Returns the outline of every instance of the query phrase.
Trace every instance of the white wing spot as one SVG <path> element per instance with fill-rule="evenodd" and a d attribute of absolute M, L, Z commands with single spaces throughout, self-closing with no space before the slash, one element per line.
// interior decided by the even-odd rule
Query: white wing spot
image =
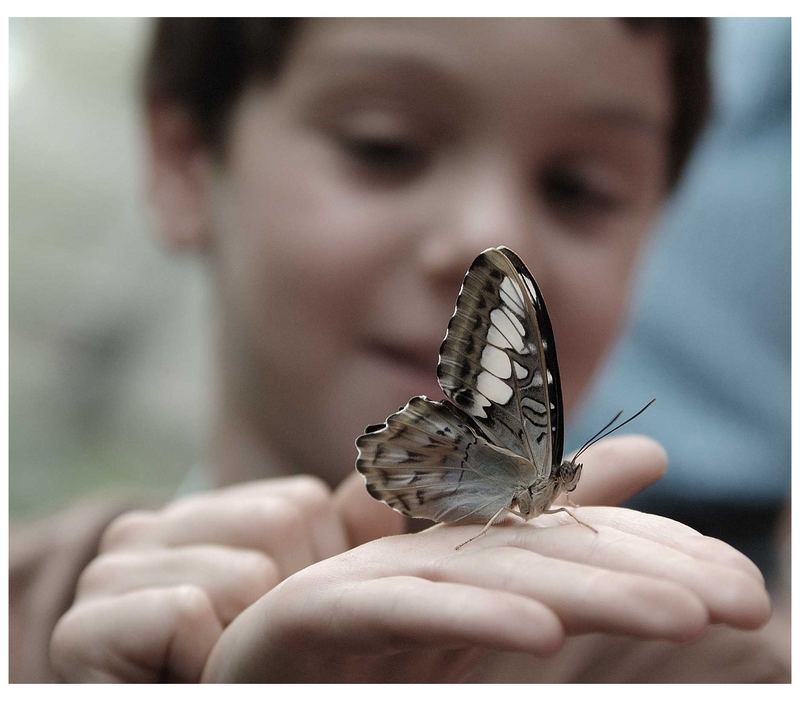
<path fill-rule="evenodd" d="M 514 366 L 515 374 L 518 379 L 525 379 L 528 375 L 528 369 L 523 366 L 514 360 Z"/>
<path fill-rule="evenodd" d="M 467 411 L 473 416 L 481 418 L 488 418 L 488 414 L 486 413 L 485 408 L 491 406 L 491 400 L 478 394 L 473 401 L 472 407 Z M 487 373 L 481 373 L 482 376 Z"/>
<path fill-rule="evenodd" d="M 541 372 L 537 369 L 534 374 L 532 381 L 532 387 L 542 387 L 543 383 Z"/>
<path fill-rule="evenodd" d="M 519 289 L 510 278 L 504 277 L 500 287 L 500 299 L 512 308 L 515 312 L 521 315 L 524 314 L 524 307 Z"/>
<path fill-rule="evenodd" d="M 478 377 L 476 386 L 478 391 L 488 399 L 497 404 L 505 405 L 511 398 L 513 394 L 513 389 L 507 384 L 488 372 L 481 372 Z"/>
<path fill-rule="evenodd" d="M 510 341 L 499 332 L 495 326 L 491 326 L 488 331 L 487 336 L 487 342 L 499 348 L 512 348 Z"/>
<path fill-rule="evenodd" d="M 510 316 L 510 319 L 520 336 L 525 336 L 525 328 L 522 323 L 520 319 L 517 315 L 512 313 Z"/>
<path fill-rule="evenodd" d="M 511 378 L 511 362 L 507 354 L 491 345 L 485 346 L 481 356 L 481 365 L 484 369 L 500 378 Z"/>
<path fill-rule="evenodd" d="M 520 353 L 524 352 L 523 336 L 524 330 L 520 322 L 513 314 L 509 316 L 501 309 L 493 309 L 490 316 L 493 325 L 508 341 L 515 350 Z"/>

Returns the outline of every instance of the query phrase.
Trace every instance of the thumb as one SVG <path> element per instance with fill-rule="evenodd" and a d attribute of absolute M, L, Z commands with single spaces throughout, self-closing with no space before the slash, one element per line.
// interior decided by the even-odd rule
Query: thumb
<path fill-rule="evenodd" d="M 642 435 L 625 435 L 602 440 L 586 452 L 580 481 L 574 493 L 573 500 L 579 505 L 615 505 L 623 502 L 652 483 L 656 481 L 666 472 L 667 456 L 665 449 L 657 441 Z"/>
<path fill-rule="evenodd" d="M 351 547 L 353 547 L 384 536 L 403 533 L 406 529 L 406 520 L 404 516 L 387 505 L 371 497 L 366 490 L 364 477 L 355 471 L 339 485 L 333 495 L 333 504 L 346 529 Z"/>

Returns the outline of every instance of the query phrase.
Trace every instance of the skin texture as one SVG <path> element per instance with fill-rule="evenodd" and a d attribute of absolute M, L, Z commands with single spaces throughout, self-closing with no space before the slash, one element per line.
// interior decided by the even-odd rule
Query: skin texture
<path fill-rule="evenodd" d="M 232 114 L 223 163 L 216 163 L 168 108 L 154 114 L 154 199 L 164 230 L 176 243 L 208 249 L 219 297 L 221 388 L 217 460 L 224 482 L 263 477 L 265 470 L 318 474 L 333 487 L 352 468 L 354 437 L 415 395 L 442 396 L 435 381 L 437 353 L 465 271 L 477 253 L 492 245 L 507 244 L 528 264 L 546 295 L 557 341 L 566 407 L 573 407 L 616 334 L 624 315 L 635 258 L 662 201 L 665 163 L 664 131 L 670 114 L 664 50 L 660 36 L 633 33 L 618 21 L 516 21 L 330 20 L 304 24 L 276 82 L 250 86 Z"/>
<path fill-rule="evenodd" d="M 164 102 L 149 107 L 152 203 L 168 242 L 207 256 L 218 294 L 220 390 L 214 461 L 219 489 L 175 501 L 160 511 L 128 513 L 110 526 L 98 557 L 83 574 L 74 605 L 61 620 L 52 639 L 52 663 L 67 680 L 438 681 L 459 679 L 486 650 L 528 651 L 542 658 L 557 651 L 566 636 L 595 630 L 650 639 L 689 640 L 713 621 L 750 629 L 765 622 L 770 608 L 759 572 L 735 550 L 665 519 L 613 507 L 662 474 L 666 463 L 662 448 L 644 438 L 610 439 L 588 450 L 575 501 L 603 506 L 579 509 L 580 518 L 599 530 L 597 534 L 559 513 L 522 524 L 511 517 L 456 554 L 454 547 L 479 532 L 480 526 L 439 527 L 406 536 L 404 519 L 366 494 L 361 476 L 353 474 L 354 437 L 417 394 L 441 396 L 435 384 L 436 355 L 464 272 L 476 254 L 491 245 L 507 244 L 528 263 L 544 292 L 554 325 L 567 410 L 573 407 L 616 334 L 624 315 L 635 259 L 664 196 L 665 134 L 670 115 L 664 46 L 658 36 L 632 33 L 615 20 L 323 20 L 304 24 L 275 84 L 248 86 L 230 118 L 224 158 L 216 160 L 180 107 Z"/>
<path fill-rule="evenodd" d="M 221 681 L 458 681 L 488 650 L 525 651 L 545 658 L 558 650 L 566 635 L 593 632 L 625 634 L 645 639 L 690 640 L 700 636 L 711 622 L 751 629 L 765 623 L 771 609 L 761 575 L 749 560 L 729 546 L 668 519 L 610 506 L 579 508 L 580 517 L 599 531 L 595 534 L 564 515 L 543 516 L 526 523 L 511 517 L 459 552 L 454 547 L 479 532 L 480 526 L 437 526 L 416 534 L 398 535 L 405 527 L 402 517 L 366 495 L 360 475 L 352 475 L 331 495 L 320 481 L 305 477 L 260 481 L 185 498 L 158 512 L 135 512 L 121 517 L 107 530 L 102 553 L 82 575 L 75 605 L 60 621 L 51 643 L 53 663 L 67 681 L 155 681 L 159 679 Z M 662 448 L 648 438 L 629 436 L 605 440 L 586 455 L 585 476 L 573 494 L 584 504 L 620 502 L 658 478 L 667 466 Z"/>
<path fill-rule="evenodd" d="M 558 517 L 542 517 L 526 524 L 517 521 L 492 529 L 483 539 L 458 552 L 453 548 L 480 528 L 476 526 L 438 526 L 420 533 L 374 540 L 343 555 L 314 565 L 291 577 L 252 606 L 227 629 L 214 648 L 204 675 L 207 681 L 457 681 L 489 649 L 531 653 L 541 657 L 556 653 L 566 635 L 600 631 L 683 642 L 699 636 L 711 621 L 743 627 L 759 626 L 770 611 L 760 575 L 750 562 L 727 545 L 701 536 L 678 522 L 614 507 L 581 508 L 581 515 L 599 530 L 598 534 Z M 649 439 L 626 438 L 609 441 L 598 461 L 587 464 L 586 471 L 600 472 L 604 458 L 620 469 L 614 489 L 619 496 L 664 470 L 663 451 Z M 592 503 L 593 479 L 575 493 L 586 503 Z"/>

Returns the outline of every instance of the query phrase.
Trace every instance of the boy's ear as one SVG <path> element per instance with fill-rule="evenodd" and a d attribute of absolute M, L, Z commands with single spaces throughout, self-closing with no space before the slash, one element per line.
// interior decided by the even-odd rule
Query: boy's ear
<path fill-rule="evenodd" d="M 209 246 L 212 233 L 213 214 L 211 209 L 213 180 L 211 147 L 201 137 L 199 127 L 186 110 L 173 102 L 154 100 L 147 105 L 147 135 L 149 148 L 146 179 L 148 199 L 153 209 L 159 231 L 167 243 L 175 249 L 203 250 Z"/>

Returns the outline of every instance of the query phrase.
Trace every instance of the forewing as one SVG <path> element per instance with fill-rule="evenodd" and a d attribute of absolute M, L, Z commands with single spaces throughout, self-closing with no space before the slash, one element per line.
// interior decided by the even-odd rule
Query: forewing
<path fill-rule="evenodd" d="M 438 378 L 445 395 L 462 410 L 471 416 L 489 438 L 498 445 L 530 460 L 534 464 L 538 478 L 549 476 L 553 463 L 560 463 L 563 446 L 561 393 L 553 332 L 541 292 L 533 277 L 519 257 L 507 247 L 487 249 L 476 258 L 466 275 L 439 354 Z"/>
<path fill-rule="evenodd" d="M 368 493 L 408 516 L 443 522 L 485 522 L 504 506 L 510 506 L 515 492 L 521 485 L 529 483 L 525 462 L 495 449 L 469 426 L 469 418 L 447 402 L 435 402 L 423 397 L 414 397 L 398 412 L 388 417 L 385 423 L 370 428 L 355 441 L 359 452 L 356 464 L 358 471 L 365 476 Z"/>

